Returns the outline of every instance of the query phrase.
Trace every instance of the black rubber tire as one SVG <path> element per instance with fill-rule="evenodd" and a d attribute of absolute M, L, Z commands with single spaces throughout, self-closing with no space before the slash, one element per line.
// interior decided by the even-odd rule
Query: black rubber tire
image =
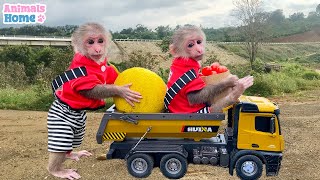
<path fill-rule="evenodd" d="M 137 178 L 143 178 L 148 177 L 151 173 L 154 166 L 154 160 L 150 155 L 146 154 L 138 153 L 140 154 L 134 154 L 130 156 L 127 160 L 127 168 L 129 173 L 133 176 Z M 140 165 L 142 165 L 142 167 L 137 167 Z M 139 163 L 141 164 L 136 164 Z"/>
<path fill-rule="evenodd" d="M 171 179 L 177 179 L 181 178 L 186 174 L 188 165 L 187 159 L 182 156 L 181 155 L 172 153 L 173 154 L 169 154 L 165 155 L 161 158 L 160 165 L 160 169 L 163 175 L 168 178 Z M 176 166 L 174 167 L 169 167 L 170 164 L 167 163 L 175 163 L 170 165 Z"/>
<path fill-rule="evenodd" d="M 260 178 L 262 174 L 263 168 L 263 164 L 261 160 L 257 157 L 253 155 L 244 155 L 238 159 L 235 166 L 237 175 L 240 179 L 245 180 L 255 180 Z M 246 171 L 244 168 L 246 167 L 244 167 L 247 162 L 247 166 Z"/>

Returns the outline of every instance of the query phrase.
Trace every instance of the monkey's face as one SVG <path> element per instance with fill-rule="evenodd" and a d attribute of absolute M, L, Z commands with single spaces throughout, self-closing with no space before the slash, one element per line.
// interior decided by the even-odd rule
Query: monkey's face
<path fill-rule="evenodd" d="M 185 40 L 184 47 L 185 50 L 188 56 L 189 57 L 194 59 L 198 61 L 202 60 L 205 50 L 203 37 L 197 34 L 192 34 L 188 36 L 187 36 Z"/>
<path fill-rule="evenodd" d="M 99 62 L 103 61 L 106 56 L 106 37 L 101 34 L 87 34 L 87 35 L 84 39 L 84 48 L 86 53 L 85 54 L 87 57 L 97 62 Z"/>

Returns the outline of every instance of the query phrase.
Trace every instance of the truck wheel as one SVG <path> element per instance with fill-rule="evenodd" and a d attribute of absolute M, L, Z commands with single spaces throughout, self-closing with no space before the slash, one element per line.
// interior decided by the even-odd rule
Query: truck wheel
<path fill-rule="evenodd" d="M 127 168 L 129 173 L 133 176 L 137 178 L 143 178 L 148 177 L 151 173 L 154 165 L 154 161 L 152 157 L 150 155 L 144 154 L 132 154 L 127 160 Z"/>
<path fill-rule="evenodd" d="M 260 178 L 262 174 L 263 169 L 263 165 L 261 160 L 257 157 L 253 155 L 246 155 L 239 158 L 236 163 L 236 172 L 238 177 L 243 180 L 255 180 Z"/>
<path fill-rule="evenodd" d="M 168 178 L 171 179 L 178 179 L 184 176 L 187 171 L 187 168 L 188 164 L 186 158 L 185 158 L 178 154 L 168 154 L 163 156 L 160 162 L 160 169 L 163 175 Z"/>

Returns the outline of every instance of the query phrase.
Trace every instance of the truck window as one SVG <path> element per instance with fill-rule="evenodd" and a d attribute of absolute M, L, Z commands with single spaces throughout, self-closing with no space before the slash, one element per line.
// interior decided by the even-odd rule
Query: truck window
<path fill-rule="evenodd" d="M 275 132 L 271 132 L 271 118 L 273 117 L 265 117 L 257 116 L 255 119 L 255 129 L 258 131 L 273 133 Z M 272 126 L 275 127 L 275 125 Z"/>

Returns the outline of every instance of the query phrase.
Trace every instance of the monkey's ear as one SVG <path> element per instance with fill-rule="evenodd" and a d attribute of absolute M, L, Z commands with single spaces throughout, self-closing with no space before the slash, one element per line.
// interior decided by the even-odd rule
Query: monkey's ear
<path fill-rule="evenodd" d="M 170 54 L 174 56 L 176 53 L 174 46 L 175 45 L 170 44 L 172 45 L 169 45 L 169 50 Z"/>

